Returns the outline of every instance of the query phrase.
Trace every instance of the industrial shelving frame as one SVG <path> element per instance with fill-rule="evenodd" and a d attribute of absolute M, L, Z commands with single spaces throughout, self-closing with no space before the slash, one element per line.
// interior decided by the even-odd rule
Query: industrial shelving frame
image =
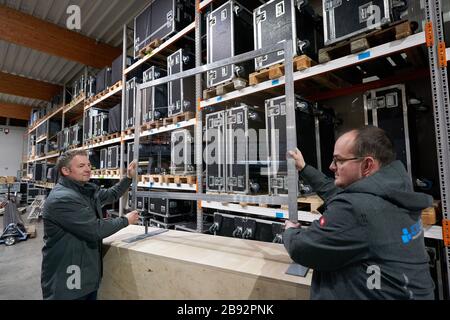
<path fill-rule="evenodd" d="M 428 47 L 428 55 L 431 79 L 431 87 L 434 111 L 434 117 L 443 219 L 442 227 L 434 226 L 425 230 L 425 236 L 444 241 L 445 247 L 447 274 L 450 275 L 450 224 L 449 220 L 450 202 L 450 104 L 447 68 L 447 63 L 450 59 L 450 49 L 445 46 L 441 5 L 441 0 L 425 0 L 426 22 L 425 31 L 369 49 L 360 54 L 353 54 L 314 66 L 306 70 L 293 72 L 292 46 L 290 41 L 273 47 L 252 51 L 214 63 L 202 65 L 201 31 L 201 13 L 213 0 L 196 1 L 195 20 L 173 37 L 149 54 L 126 69 L 127 43 L 127 25 L 123 25 L 123 62 L 122 87 L 117 91 L 122 90 L 122 131 L 125 127 L 125 87 L 127 74 L 140 65 L 148 61 L 156 54 L 190 32 L 195 31 L 195 68 L 176 74 L 138 85 L 138 96 L 136 100 L 136 119 L 140 118 L 141 90 L 153 86 L 181 78 L 195 76 L 196 116 L 185 123 L 140 132 L 140 122 L 136 120 L 135 133 L 130 135 L 121 134 L 120 138 L 80 148 L 94 148 L 114 143 L 120 143 L 120 177 L 113 178 L 122 178 L 125 167 L 125 141 L 134 140 L 134 156 L 137 160 L 139 156 L 138 144 L 141 137 L 194 125 L 195 135 L 195 158 L 197 181 L 196 186 L 162 186 L 141 184 L 134 176 L 132 191 L 132 208 L 136 208 L 136 196 L 148 196 L 197 201 L 197 225 L 196 232 L 203 232 L 203 208 L 208 208 L 254 214 L 248 209 L 236 204 L 223 204 L 227 202 L 244 202 L 288 205 L 288 211 L 257 207 L 258 214 L 269 217 L 285 218 L 310 222 L 318 218 L 317 215 L 297 210 L 297 182 L 298 176 L 292 159 L 288 159 L 288 197 L 259 195 L 260 196 L 209 194 L 204 193 L 202 181 L 203 173 L 202 145 L 203 126 L 202 122 L 203 108 L 257 93 L 271 88 L 284 86 L 288 116 L 286 136 L 288 149 L 296 148 L 296 127 L 294 113 L 294 82 L 342 68 L 362 63 L 411 48 L 424 45 Z M 215 68 L 251 59 L 280 49 L 285 49 L 285 75 L 275 80 L 270 80 L 216 97 L 202 101 L 202 87 L 201 74 Z M 48 119 L 58 113 L 63 111 L 63 128 L 65 100 L 63 106 L 37 122 L 30 128 L 29 133 L 36 129 L 43 119 Z M 138 186 L 153 189 L 163 188 L 189 192 L 171 192 L 137 191 Z M 55 157 L 58 155 L 50 155 L 26 161 L 29 163 Z M 121 197 L 118 214 L 123 215 L 125 198 Z"/>

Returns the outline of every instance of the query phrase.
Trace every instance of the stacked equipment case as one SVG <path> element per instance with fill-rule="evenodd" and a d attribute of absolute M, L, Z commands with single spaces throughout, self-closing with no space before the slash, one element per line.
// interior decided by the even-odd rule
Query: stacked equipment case
<path fill-rule="evenodd" d="M 168 116 L 171 117 L 185 112 L 195 110 L 195 81 L 191 78 L 183 78 L 168 82 Z M 194 56 L 180 48 L 179 50 L 167 57 L 167 65 L 168 75 L 171 75 L 185 71 L 195 66 Z"/>
<path fill-rule="evenodd" d="M 207 25 L 207 62 L 211 63 L 235 56 L 236 55 L 253 50 L 253 44 L 247 39 L 251 39 L 253 23 L 252 22 L 252 13 L 237 1 L 231 0 L 225 3 L 207 15 L 206 21 Z M 212 70 L 207 73 L 207 87 L 213 87 L 232 80 L 237 77 L 247 78 L 247 76 L 253 69 L 251 61 L 234 65 L 230 65 Z"/>
<path fill-rule="evenodd" d="M 386 131 L 392 140 L 394 144 L 397 159 L 402 161 L 410 176 L 412 176 L 410 141 L 410 134 L 408 116 L 408 108 L 405 85 L 400 84 L 369 91 L 364 94 L 364 112 L 366 125 L 373 125 Z"/>
<path fill-rule="evenodd" d="M 163 84 L 147 88 L 142 91 L 142 110 L 141 114 L 142 118 L 142 123 L 145 123 L 167 117 L 168 112 L 167 103 L 167 84 Z M 166 71 L 156 66 L 152 66 L 143 73 L 143 81 L 144 83 L 155 80 L 162 77 L 166 76 Z"/>
<path fill-rule="evenodd" d="M 194 10 L 195 0 L 154 0 L 138 15 L 134 18 L 134 59 L 138 58 L 140 51 L 154 40 L 165 40 L 188 25 L 194 18 Z"/>
<path fill-rule="evenodd" d="M 260 154 L 258 137 L 264 128 L 264 114 L 252 106 L 242 105 L 231 109 L 206 115 L 206 155 L 207 159 L 206 168 L 206 190 L 210 191 L 248 194 L 257 193 L 265 189 L 266 184 L 266 178 L 262 178 L 263 168 L 266 165 L 258 159 Z"/>
<path fill-rule="evenodd" d="M 194 145 L 193 136 L 191 131 L 186 129 L 182 129 L 171 132 L 171 167 L 170 165 L 171 174 L 176 175 L 190 175 L 194 174 Z"/>
<path fill-rule="evenodd" d="M 293 52 L 294 56 L 304 54 L 313 59 L 317 58 L 318 51 L 323 45 L 323 40 L 322 21 L 320 16 L 316 15 L 310 6 L 304 0 L 271 0 L 254 10 L 253 14 L 254 32 L 254 48 L 259 49 L 272 46 L 284 42 L 288 39 L 293 39 Z M 275 64 L 284 62 L 284 50 L 280 50 L 266 55 L 255 58 L 255 69 L 260 70 L 266 68 Z"/>
<path fill-rule="evenodd" d="M 334 119 L 331 111 L 319 110 L 309 102 L 296 97 L 295 108 L 296 112 L 297 144 L 303 155 L 306 163 L 310 164 L 325 172 L 331 162 L 334 142 Z M 268 178 L 269 194 L 274 195 L 288 194 L 287 166 L 286 155 L 288 151 L 286 143 L 286 109 L 285 96 L 278 97 L 266 100 L 265 104 L 266 112 L 266 138 L 268 157 Z M 312 191 L 310 187 L 304 184 L 299 179 L 299 193 L 309 193 Z"/>

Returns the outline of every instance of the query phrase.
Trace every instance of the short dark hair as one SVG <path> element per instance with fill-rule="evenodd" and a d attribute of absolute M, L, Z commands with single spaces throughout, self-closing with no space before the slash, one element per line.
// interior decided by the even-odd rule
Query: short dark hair
<path fill-rule="evenodd" d="M 353 150 L 355 156 L 358 157 L 372 156 L 380 162 L 380 166 L 385 166 L 389 164 L 396 159 L 396 155 L 393 143 L 387 134 L 383 129 L 373 126 L 365 126 L 355 130 L 356 134 Z"/>
<path fill-rule="evenodd" d="M 87 151 L 83 150 L 71 150 L 64 152 L 58 159 L 56 165 L 56 169 L 58 173 L 62 176 L 63 176 L 61 170 L 64 167 L 68 167 L 70 163 L 74 157 L 79 155 L 88 157 L 88 155 Z"/>

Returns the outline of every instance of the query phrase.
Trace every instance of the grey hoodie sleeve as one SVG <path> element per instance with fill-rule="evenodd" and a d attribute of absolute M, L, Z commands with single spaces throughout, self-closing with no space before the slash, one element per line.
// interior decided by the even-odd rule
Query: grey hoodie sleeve
<path fill-rule="evenodd" d="M 283 239 L 284 245 L 292 259 L 299 264 L 312 268 L 319 271 L 333 271 L 350 264 L 364 257 L 367 253 L 368 243 L 366 229 L 362 224 L 353 214 L 351 204 L 344 199 L 341 198 L 337 199 L 333 199 L 329 204 L 327 209 L 321 219 L 313 222 L 309 228 L 305 229 L 298 229 L 292 228 L 285 231 L 283 235 Z"/>
<path fill-rule="evenodd" d="M 299 174 L 301 178 L 309 184 L 310 184 L 314 191 L 325 201 L 326 201 L 338 193 L 341 189 L 335 186 L 334 179 L 331 179 L 315 168 L 307 164 Z"/>
<path fill-rule="evenodd" d="M 132 182 L 132 179 L 125 177 L 116 184 L 110 188 L 108 189 L 103 189 L 99 190 L 99 196 L 101 203 L 102 206 L 113 203 L 116 201 L 118 201 L 121 196 L 128 190 Z"/>
<path fill-rule="evenodd" d="M 95 242 L 107 237 L 115 233 L 128 225 L 128 221 L 126 217 L 107 219 L 98 219 L 91 209 L 81 202 L 77 202 L 75 198 L 63 197 L 49 203 L 45 211 L 47 213 L 43 218 L 52 222 L 67 232 L 82 240 L 89 242 Z"/>

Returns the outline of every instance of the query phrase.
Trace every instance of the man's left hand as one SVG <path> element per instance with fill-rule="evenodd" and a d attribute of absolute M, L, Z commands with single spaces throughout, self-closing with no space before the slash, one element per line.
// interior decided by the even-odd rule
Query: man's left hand
<path fill-rule="evenodd" d="M 127 177 L 131 179 L 136 175 L 137 168 L 137 164 L 136 159 L 129 164 L 129 165 L 127 169 Z"/>
<path fill-rule="evenodd" d="M 299 228 L 301 227 L 300 223 L 296 222 L 296 223 L 289 220 L 286 220 L 285 223 L 285 230 L 292 228 Z"/>

